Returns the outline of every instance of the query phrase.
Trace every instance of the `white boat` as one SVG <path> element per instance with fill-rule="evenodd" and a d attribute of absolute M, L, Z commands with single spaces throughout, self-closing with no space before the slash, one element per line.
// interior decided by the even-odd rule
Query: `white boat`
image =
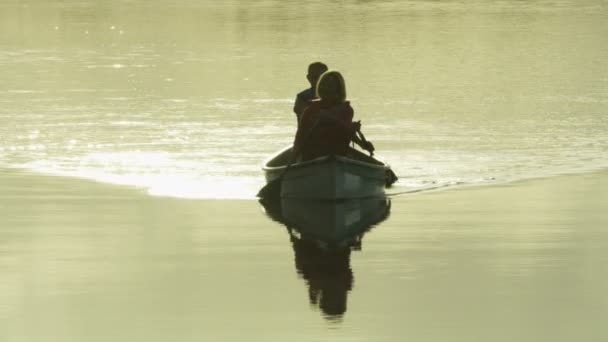
<path fill-rule="evenodd" d="M 398 179 L 388 165 L 353 148 L 344 156 L 336 155 L 322 157 L 307 161 L 290 163 L 293 159 L 292 149 L 290 145 L 267 160 L 263 167 L 267 183 L 280 182 L 280 197 L 287 198 L 334 200 L 385 196 L 384 188 L 392 185 Z"/>

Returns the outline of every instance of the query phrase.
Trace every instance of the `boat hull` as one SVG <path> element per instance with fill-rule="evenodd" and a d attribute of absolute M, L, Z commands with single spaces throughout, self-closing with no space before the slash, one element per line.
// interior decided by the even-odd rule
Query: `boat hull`
<path fill-rule="evenodd" d="M 334 200 L 384 196 L 384 190 L 387 185 L 387 178 L 390 168 L 386 165 L 353 149 L 347 156 L 327 156 L 304 162 L 294 163 L 287 168 L 291 154 L 291 148 L 284 150 L 268 161 L 264 167 L 267 182 L 271 182 L 282 176 L 280 194 L 282 198 Z"/>

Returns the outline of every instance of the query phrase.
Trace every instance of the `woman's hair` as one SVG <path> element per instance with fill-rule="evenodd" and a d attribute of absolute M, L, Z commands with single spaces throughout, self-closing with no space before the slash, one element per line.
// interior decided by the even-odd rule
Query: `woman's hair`
<path fill-rule="evenodd" d="M 320 77 L 315 88 L 316 88 L 316 97 L 323 99 L 324 98 L 335 98 L 338 103 L 342 103 L 346 101 L 346 95 L 345 82 L 343 77 L 338 71 L 330 70 L 323 73 Z"/>

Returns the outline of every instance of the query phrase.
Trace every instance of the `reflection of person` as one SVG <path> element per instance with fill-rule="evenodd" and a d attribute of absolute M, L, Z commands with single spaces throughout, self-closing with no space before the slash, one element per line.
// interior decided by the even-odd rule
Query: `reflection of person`
<path fill-rule="evenodd" d="M 309 291 L 309 299 L 311 304 L 317 305 L 328 318 L 340 317 L 346 312 L 348 292 L 352 289 L 353 281 L 353 275 L 350 265 L 350 255 L 351 251 L 349 247 L 341 248 L 326 249 L 320 247 L 313 241 L 302 239 L 298 239 L 292 236 L 291 240 L 295 255 L 295 265 L 298 272 L 307 283 Z"/>
<path fill-rule="evenodd" d="M 354 135 L 352 119 L 354 112 L 346 98 L 345 82 L 341 74 L 336 71 L 327 71 L 320 76 L 316 90 L 318 99 L 311 101 L 302 114 L 299 121 L 294 143 L 294 152 L 296 156 L 301 153 L 303 161 L 326 155 L 344 155 L 348 150 L 351 139 Z"/>
<path fill-rule="evenodd" d="M 303 112 L 308 105 L 310 101 L 314 99 L 316 94 L 316 86 L 320 76 L 329 69 L 324 63 L 318 62 L 314 62 L 309 65 L 308 68 L 307 78 L 310 84 L 310 88 L 304 90 L 297 94 L 293 110 L 297 117 L 298 122 Z"/>

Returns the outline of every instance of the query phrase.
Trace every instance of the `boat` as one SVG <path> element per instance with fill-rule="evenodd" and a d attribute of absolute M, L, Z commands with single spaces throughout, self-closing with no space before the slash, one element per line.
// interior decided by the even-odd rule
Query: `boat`
<path fill-rule="evenodd" d="M 292 162 L 293 158 L 292 146 L 288 146 L 267 160 L 263 167 L 267 183 L 280 182 L 280 198 L 314 199 L 321 200 L 337 200 L 384 196 L 385 187 L 389 187 L 398 179 L 388 165 L 354 148 L 350 147 L 346 155 L 337 155 L 323 156 L 312 160 Z"/>

